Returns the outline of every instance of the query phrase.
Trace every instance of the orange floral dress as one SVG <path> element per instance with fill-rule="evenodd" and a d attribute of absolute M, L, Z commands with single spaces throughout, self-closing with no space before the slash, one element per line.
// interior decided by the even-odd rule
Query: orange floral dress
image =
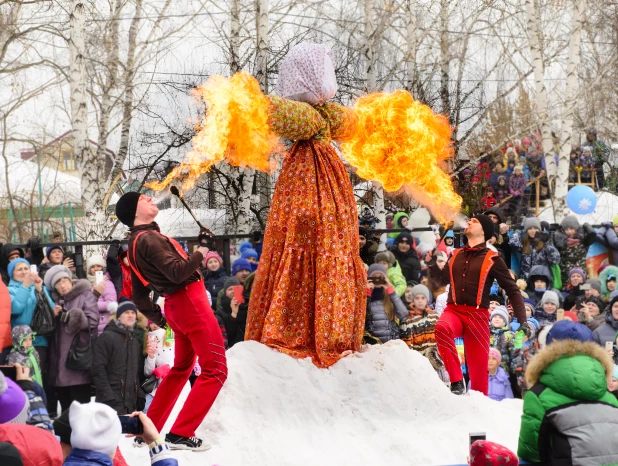
<path fill-rule="evenodd" d="M 350 351 L 360 350 L 364 330 L 366 306 L 366 272 L 358 251 L 358 225 L 356 204 L 348 174 L 338 154 L 330 143 L 331 139 L 343 140 L 353 128 L 354 118 L 351 110 L 333 103 L 315 106 L 271 96 L 269 127 L 281 137 L 296 141 L 285 159 L 276 185 L 266 228 L 262 253 L 251 295 L 246 327 L 246 340 L 255 340 L 297 358 L 310 357 L 317 367 L 329 367 Z"/>

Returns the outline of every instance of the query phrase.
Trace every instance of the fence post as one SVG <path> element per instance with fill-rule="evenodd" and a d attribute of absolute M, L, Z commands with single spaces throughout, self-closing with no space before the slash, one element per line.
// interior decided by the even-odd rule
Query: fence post
<path fill-rule="evenodd" d="M 225 237 L 222 241 L 223 245 L 223 255 L 224 267 L 227 273 L 230 274 L 231 272 L 230 250 L 230 239 Z"/>
<path fill-rule="evenodd" d="M 80 279 L 86 278 L 84 269 L 83 264 L 83 245 L 79 244 L 75 246 L 74 262 L 76 269 L 76 276 Z"/>
<path fill-rule="evenodd" d="M 537 178 L 535 185 L 536 191 L 535 198 L 536 196 L 536 205 L 535 216 L 539 216 L 540 204 L 540 179 Z"/>

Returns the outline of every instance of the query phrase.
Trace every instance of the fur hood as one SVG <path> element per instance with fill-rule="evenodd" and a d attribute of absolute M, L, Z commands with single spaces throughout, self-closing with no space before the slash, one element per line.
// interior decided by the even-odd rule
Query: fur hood
<path fill-rule="evenodd" d="M 80 295 L 86 292 L 90 292 L 92 287 L 91 283 L 86 279 L 78 279 L 73 281 L 73 288 L 65 295 L 61 298 L 65 301 L 71 301 Z"/>
<path fill-rule="evenodd" d="M 606 379 L 610 379 L 613 368 L 613 363 L 609 355 L 604 348 L 593 342 L 582 342 L 575 340 L 563 340 L 553 342 L 538 353 L 530 362 L 526 371 L 526 381 L 529 388 L 535 385 L 539 380 L 543 372 L 553 363 L 562 358 L 571 357 L 578 355 L 586 355 L 599 361 L 602 365 L 605 371 Z"/>

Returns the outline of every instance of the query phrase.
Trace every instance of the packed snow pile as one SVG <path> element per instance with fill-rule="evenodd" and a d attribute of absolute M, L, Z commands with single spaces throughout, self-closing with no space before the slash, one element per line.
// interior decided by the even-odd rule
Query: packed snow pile
<path fill-rule="evenodd" d="M 365 464 L 430 465 L 466 462 L 469 432 L 487 432 L 487 439 L 503 444 L 516 452 L 522 406 L 521 400 L 493 401 L 476 392 L 464 397 L 454 396 L 438 378 L 428 360 L 399 341 L 373 346 L 347 357 L 328 369 L 318 369 L 308 360 L 297 360 L 255 342 L 246 342 L 236 345 L 228 353 L 229 378 L 213 408 L 196 434 L 212 445 L 212 449 L 204 453 L 175 452 L 181 465 L 233 466 L 242 465 L 358 465 Z M 123 439 L 121 448 L 130 465 L 149 464 L 147 449 L 132 448 L 129 440 Z M 178 403 L 184 403 L 187 387 Z"/>

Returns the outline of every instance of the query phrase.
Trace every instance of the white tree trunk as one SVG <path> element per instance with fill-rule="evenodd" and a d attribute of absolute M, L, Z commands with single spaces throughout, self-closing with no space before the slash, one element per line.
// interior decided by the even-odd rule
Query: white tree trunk
<path fill-rule="evenodd" d="M 85 239 L 92 239 L 100 237 L 103 233 L 103 227 L 105 220 L 102 203 L 105 193 L 96 177 L 96 170 L 92 169 L 97 166 L 96 151 L 90 151 L 88 133 L 88 116 L 86 86 L 85 53 L 85 5 L 83 1 L 73 0 L 70 21 L 70 58 L 69 71 L 72 132 L 74 139 L 74 157 L 78 164 L 81 184 L 81 197 L 85 215 Z"/>
<path fill-rule="evenodd" d="M 365 19 L 364 32 L 364 51 L 366 63 L 366 75 L 367 83 L 366 88 L 368 93 L 374 92 L 377 85 L 377 81 L 375 61 L 375 36 L 374 38 L 375 28 L 373 19 L 374 17 L 374 9 L 373 0 L 364 0 L 364 15 Z"/>
<path fill-rule="evenodd" d="M 241 193 L 238 205 L 237 230 L 237 233 L 248 233 L 252 230 L 253 222 L 253 214 L 250 209 L 252 197 L 252 191 L 255 175 L 255 170 L 251 168 L 244 168 L 242 172 L 244 176 L 243 176 L 241 188 Z"/>
<path fill-rule="evenodd" d="M 371 93 L 376 91 L 377 83 L 377 73 L 375 59 L 375 45 L 376 41 L 374 19 L 374 0 L 364 0 L 364 15 L 365 19 L 364 30 L 364 46 L 366 65 L 367 92 Z M 377 220 L 376 229 L 386 228 L 385 218 L 386 214 L 384 199 L 384 192 L 383 187 L 380 183 L 373 181 L 374 206 L 374 213 Z M 386 235 L 382 235 L 380 241 L 379 250 L 384 250 L 385 246 Z"/>
<path fill-rule="evenodd" d="M 384 198 L 384 191 L 382 185 L 378 182 L 372 181 L 374 201 L 374 214 L 376 218 L 376 229 L 385 229 L 386 227 L 385 216 L 386 218 L 386 212 Z M 382 234 L 380 237 L 380 242 L 378 246 L 378 251 L 386 251 L 386 244 L 387 234 Z"/>
<path fill-rule="evenodd" d="M 240 60 L 239 52 L 240 46 L 240 30 L 241 26 L 240 19 L 240 0 L 231 0 L 231 5 L 230 14 L 231 18 L 230 37 L 230 75 L 233 75 L 241 70 L 239 59 Z"/>
<path fill-rule="evenodd" d="M 533 62 L 535 90 L 536 96 L 535 100 L 536 104 L 536 116 L 541 128 L 542 142 L 548 180 L 552 193 L 554 184 L 556 182 L 557 168 L 553 152 L 553 142 L 549 125 L 548 104 L 547 92 L 544 79 L 544 69 L 543 52 L 541 44 L 540 11 L 535 4 L 535 0 L 526 0 L 525 5 L 527 24 L 528 40 Z"/>
<path fill-rule="evenodd" d="M 450 67 L 450 54 L 448 28 L 449 26 L 449 0 L 441 0 L 440 3 L 440 94 L 442 105 L 442 113 L 448 117 L 451 121 L 450 91 L 449 87 Z"/>
<path fill-rule="evenodd" d="M 408 91 L 412 93 L 415 91 L 417 78 L 416 66 L 417 40 L 416 4 L 415 0 L 407 0 L 406 19 L 406 33 L 407 39 L 406 62 L 406 87 Z"/>
<path fill-rule="evenodd" d="M 571 35 L 569 42 L 566 89 L 566 97 L 562 114 L 561 133 L 561 145 L 554 195 L 554 217 L 559 224 L 568 213 L 568 209 L 566 205 L 566 198 L 568 191 L 568 182 L 570 155 L 573 127 L 573 123 L 578 94 L 578 82 L 577 71 L 580 61 L 580 50 L 583 14 L 586 6 L 586 0 L 576 0 L 574 4 Z"/>
<path fill-rule="evenodd" d="M 257 35 L 256 78 L 260 84 L 263 93 L 268 93 L 268 60 L 269 38 L 269 0 L 255 0 L 256 9 Z"/>
<path fill-rule="evenodd" d="M 110 179 L 114 179 L 116 173 L 122 170 L 128 152 L 134 105 L 134 80 L 136 72 L 135 58 L 137 45 L 137 37 L 140 21 L 142 14 L 142 6 L 143 0 L 135 0 L 135 12 L 129 29 L 127 59 L 124 74 L 124 95 L 120 144 L 113 171 Z"/>

